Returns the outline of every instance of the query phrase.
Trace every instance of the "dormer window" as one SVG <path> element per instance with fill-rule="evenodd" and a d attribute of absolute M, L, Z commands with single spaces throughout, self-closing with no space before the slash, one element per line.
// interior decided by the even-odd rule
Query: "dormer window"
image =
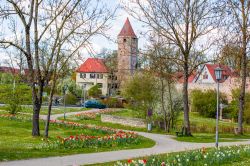
<path fill-rule="evenodd" d="M 205 72 L 203 76 L 203 79 L 208 79 L 208 75 L 206 71 Z"/>

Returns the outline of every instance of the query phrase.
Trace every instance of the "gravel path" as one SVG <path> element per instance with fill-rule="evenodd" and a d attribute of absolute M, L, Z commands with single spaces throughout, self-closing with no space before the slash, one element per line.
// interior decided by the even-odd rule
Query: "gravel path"
<path fill-rule="evenodd" d="M 4 162 L 0 162 L 0 166 L 62 166 L 79 165 L 99 163 L 112 161 L 121 160 L 150 155 L 157 154 L 175 152 L 189 150 L 196 149 L 204 147 L 214 147 L 214 143 L 195 143 L 181 142 L 174 140 L 172 136 L 160 134 L 156 134 L 143 132 L 136 132 L 140 135 L 151 139 L 155 141 L 156 145 L 151 148 L 139 149 L 127 150 L 123 150 L 107 152 L 92 153 L 86 154 L 81 154 L 71 155 L 59 157 L 53 157 L 33 159 L 14 161 Z M 218 144 L 221 146 L 237 145 L 250 144 L 249 139 L 248 141 L 236 142 L 225 142 Z M 57 115 L 52 115 L 51 119 L 55 120 L 57 118 L 63 116 L 63 114 L 59 114 Z M 94 109 L 84 112 L 98 112 L 98 109 Z M 72 115 L 80 112 L 68 113 L 66 115 Z M 40 117 L 43 118 L 45 117 Z"/>

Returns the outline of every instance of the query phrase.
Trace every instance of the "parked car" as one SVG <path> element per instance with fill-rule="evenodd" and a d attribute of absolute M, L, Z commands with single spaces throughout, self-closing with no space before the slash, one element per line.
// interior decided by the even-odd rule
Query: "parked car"
<path fill-rule="evenodd" d="M 88 100 L 84 102 L 85 103 L 81 105 L 84 107 L 89 108 L 97 108 L 102 109 L 106 108 L 106 105 L 102 104 L 100 101 L 92 99 L 93 100 Z"/>

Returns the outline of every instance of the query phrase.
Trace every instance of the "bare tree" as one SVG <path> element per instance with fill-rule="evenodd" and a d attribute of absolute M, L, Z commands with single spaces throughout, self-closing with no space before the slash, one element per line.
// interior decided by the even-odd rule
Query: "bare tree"
<path fill-rule="evenodd" d="M 193 71 L 197 66 L 201 64 L 196 62 L 203 56 L 204 51 L 208 49 L 210 45 L 209 43 L 204 36 L 208 35 L 215 28 L 212 23 L 212 19 L 215 20 L 213 9 L 213 5 L 211 1 L 205 0 L 180 0 L 176 1 L 168 0 L 130 0 L 128 3 L 124 2 L 125 9 L 134 17 L 144 23 L 152 29 L 158 33 L 168 42 L 176 47 L 177 51 L 179 51 L 179 55 L 170 59 L 181 66 L 183 73 L 183 89 L 184 121 L 184 135 L 191 135 L 189 117 L 188 92 L 188 78 Z M 206 42 L 203 41 L 205 38 Z"/>
<path fill-rule="evenodd" d="M 224 13 L 224 17 L 225 27 L 227 28 L 227 32 L 231 34 L 228 35 L 228 40 L 232 43 L 236 43 L 240 48 L 240 66 L 241 84 L 239 100 L 238 124 L 238 134 L 243 134 L 243 116 L 245 104 L 245 89 L 246 85 L 247 69 L 247 65 L 248 61 L 247 54 L 249 50 L 249 39 L 250 19 L 249 21 L 250 15 L 250 1 L 248 0 L 241 0 L 237 1 L 231 0 L 224 0 L 221 5 L 223 8 L 222 12 Z"/>
<path fill-rule="evenodd" d="M 170 47 L 170 45 L 163 45 L 164 43 L 161 39 L 159 35 L 152 35 L 150 38 L 150 42 L 149 49 L 144 55 L 148 64 L 148 68 L 146 68 L 147 71 L 155 74 L 155 76 L 159 83 L 159 95 L 161 111 L 163 115 L 164 121 L 164 127 L 165 131 L 169 132 L 170 130 L 172 116 L 174 111 L 173 108 L 172 92 L 171 87 L 172 87 L 174 82 L 173 75 L 177 68 L 175 68 L 176 64 L 173 62 L 168 60 L 174 56 L 174 51 Z M 167 108 L 168 106 L 169 104 L 169 109 Z"/>
<path fill-rule="evenodd" d="M 50 96 L 52 100 L 58 74 L 70 58 L 76 54 L 79 50 L 89 43 L 90 38 L 95 35 L 104 33 L 104 32 L 108 27 L 108 22 L 112 17 L 114 13 L 108 9 L 104 4 L 97 0 L 33 0 L 29 1 L 13 0 L 6 0 L 0 10 L 0 20 L 6 25 L 10 22 L 17 22 L 18 26 L 10 26 L 10 33 L 17 34 L 16 37 L 8 37 L 8 33 L 2 34 L 0 37 L 0 43 L 3 48 L 8 48 L 11 46 L 20 50 L 25 56 L 27 61 L 29 72 L 29 83 L 32 88 L 33 110 L 33 124 L 32 135 L 36 136 L 40 135 L 39 124 L 39 115 L 42 102 L 42 95 L 45 82 L 47 82 L 52 79 L 51 91 Z M 20 43 L 18 33 L 25 33 L 25 44 L 23 47 Z M 47 53 L 42 52 L 44 44 L 48 46 Z M 51 103 L 50 101 L 48 120 L 50 119 Z M 48 132 L 48 122 L 46 129 Z"/>

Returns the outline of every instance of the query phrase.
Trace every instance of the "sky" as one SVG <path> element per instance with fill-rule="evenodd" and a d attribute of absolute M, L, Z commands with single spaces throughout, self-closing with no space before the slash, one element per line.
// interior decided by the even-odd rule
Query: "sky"
<path fill-rule="evenodd" d="M 138 45 L 139 49 L 143 49 L 146 43 L 146 39 L 141 34 L 141 32 L 145 31 L 145 29 L 142 24 L 131 16 L 124 10 L 120 8 L 120 9 L 117 10 L 116 14 L 116 18 L 110 22 L 110 29 L 106 32 L 110 37 L 113 40 L 110 40 L 102 36 L 96 36 L 92 38 L 90 42 L 92 43 L 92 52 L 93 54 L 91 54 L 85 49 L 82 50 L 82 55 L 81 59 L 85 59 L 89 57 L 94 56 L 95 54 L 99 54 L 104 48 L 110 50 L 117 50 L 118 46 L 116 42 L 117 38 L 117 36 L 121 30 L 127 18 L 129 18 L 130 21 L 134 31 L 138 38 Z M 120 0 L 103 0 L 103 2 L 107 4 L 110 9 L 115 9 L 116 5 L 121 5 Z M 5 50 L 0 50 L 0 66 L 8 65 L 4 62 L 10 58 L 4 54 Z M 112 3 L 109 2 L 113 1 L 112 2 Z"/>
<path fill-rule="evenodd" d="M 124 10 L 123 9 L 119 9 L 116 14 L 116 18 L 115 20 L 111 22 L 111 27 L 109 31 L 108 30 L 107 34 L 111 35 L 112 41 L 108 40 L 103 37 L 98 36 L 93 39 L 93 44 L 94 50 L 99 51 L 103 48 L 106 48 L 112 50 L 117 50 L 117 43 L 113 42 L 117 39 L 117 36 L 121 30 L 127 18 L 129 18 L 131 24 L 135 33 L 137 36 L 139 40 L 138 47 L 139 45 L 139 49 L 141 49 L 145 46 L 146 42 L 146 40 L 144 36 L 140 33 L 145 31 L 145 28 L 144 28 L 142 23 L 135 19 L 131 16 Z M 108 4 L 111 9 L 120 4 L 119 0 L 104 0 L 109 2 L 111 1 L 116 3 L 108 3 Z"/>

